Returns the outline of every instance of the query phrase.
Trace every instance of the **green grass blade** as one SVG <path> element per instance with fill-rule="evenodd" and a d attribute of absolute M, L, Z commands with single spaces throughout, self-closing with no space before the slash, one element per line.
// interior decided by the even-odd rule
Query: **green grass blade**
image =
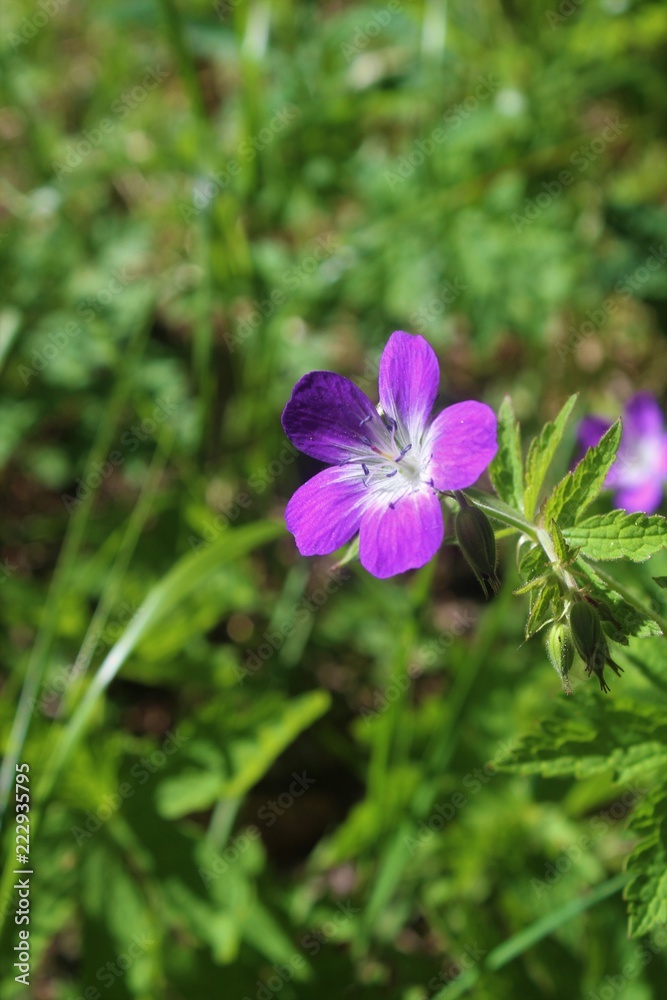
<path fill-rule="evenodd" d="M 207 577 L 222 565 L 241 558 L 254 549 L 278 537 L 284 530 L 283 525 L 273 522 L 259 522 L 226 533 L 199 551 L 185 555 L 162 580 L 153 587 L 123 634 L 104 659 L 61 737 L 37 787 L 37 795 L 41 800 L 48 797 L 68 757 L 83 734 L 99 698 L 117 674 L 138 643 L 184 599 L 206 583 Z"/>

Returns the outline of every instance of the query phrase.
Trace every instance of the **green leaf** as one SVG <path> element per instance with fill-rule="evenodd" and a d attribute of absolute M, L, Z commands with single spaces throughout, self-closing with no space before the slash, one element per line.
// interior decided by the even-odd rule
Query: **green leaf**
<path fill-rule="evenodd" d="M 266 955 L 269 960 L 285 965 L 291 969 L 295 951 L 295 947 L 291 937 L 259 899 L 255 899 L 252 911 L 241 925 L 241 933 L 246 942 L 260 953 Z M 294 968 L 294 978 L 298 981 L 303 981 L 311 978 L 311 968 L 304 956 L 300 956 L 304 959 L 302 964 Z"/>
<path fill-rule="evenodd" d="M 167 819 L 179 818 L 188 814 L 209 809 L 221 796 L 224 779 L 222 775 L 213 771 L 190 769 L 166 778 L 160 784 L 156 793 L 156 807 L 161 816 Z"/>
<path fill-rule="evenodd" d="M 529 592 L 529 591 L 541 586 L 548 581 L 548 575 L 543 575 L 532 579 L 523 585 L 513 590 L 513 594 L 516 596 L 522 595 Z"/>
<path fill-rule="evenodd" d="M 539 722 L 535 731 L 525 738 L 510 762 L 500 767 L 524 774 L 540 774 L 546 777 L 571 776 L 582 779 L 610 772 L 619 783 L 642 781 L 656 773 L 663 774 L 667 765 L 667 724 L 663 706 L 648 705 L 620 697 L 611 703 L 583 691 L 572 701 L 557 703 L 552 714 Z"/>
<path fill-rule="evenodd" d="M 581 558 L 576 563 L 578 573 L 586 578 L 586 591 L 599 602 L 598 607 L 607 635 L 615 641 L 626 644 L 628 635 L 643 638 L 662 635 L 661 626 L 647 614 L 644 614 L 634 607 L 615 591 L 610 589 L 595 571 L 594 567 Z"/>
<path fill-rule="evenodd" d="M 560 591 L 557 583 L 548 583 L 535 593 L 531 595 L 531 605 L 529 617 L 526 625 L 525 632 L 526 639 L 530 638 L 555 618 L 555 607 L 560 597 Z"/>
<path fill-rule="evenodd" d="M 651 790 L 639 804 L 631 816 L 628 830 L 642 838 L 627 860 L 626 871 L 633 876 L 625 891 L 624 896 L 628 903 L 630 935 L 635 938 L 644 935 L 658 926 L 664 925 L 667 920 L 667 785 L 663 785 Z"/>
<path fill-rule="evenodd" d="M 518 568 L 521 576 L 525 581 L 530 581 L 548 574 L 551 570 L 551 565 L 547 556 L 542 547 L 538 544 L 533 544 L 524 551 L 520 557 Z"/>
<path fill-rule="evenodd" d="M 573 394 L 567 401 L 553 422 L 546 423 L 539 436 L 532 441 L 528 454 L 526 464 L 524 503 L 524 511 L 527 518 L 532 519 L 536 509 L 540 491 L 549 468 L 561 439 L 568 420 L 577 399 L 577 394 Z"/>
<path fill-rule="evenodd" d="M 548 500 L 545 507 L 545 521 L 557 520 L 562 527 L 573 525 L 579 521 L 584 511 L 596 498 L 602 488 L 608 472 L 615 460 L 622 433 L 622 425 L 618 419 L 603 436 L 598 444 L 587 451 L 584 457 L 578 464 L 558 485 Z"/>
<path fill-rule="evenodd" d="M 592 516 L 574 526 L 563 529 L 568 542 L 579 547 L 586 556 L 595 560 L 614 560 L 624 558 L 636 562 L 644 561 L 667 546 L 667 518 L 659 515 L 648 516 L 642 513 L 628 513 L 623 510 L 614 510 L 606 514 Z"/>
<path fill-rule="evenodd" d="M 101 832 L 97 838 L 86 842 L 80 861 L 80 895 L 84 917 L 83 932 L 83 967 L 86 981 L 94 982 L 96 974 L 103 965 L 107 954 L 117 955 L 127 952 L 137 940 L 142 942 L 142 947 L 129 952 L 134 957 L 126 972 L 128 993 L 117 991 L 118 996 L 152 996 L 160 980 L 159 956 L 161 949 L 154 918 L 147 903 L 147 894 L 137 873 L 136 858 L 120 848 L 116 842 Z"/>
<path fill-rule="evenodd" d="M 182 556 L 169 572 L 152 586 L 137 612 L 118 640 L 106 655 L 51 755 L 42 775 L 40 791 L 46 795 L 54 783 L 70 753 L 82 736 L 100 697 L 140 642 L 179 608 L 184 600 L 194 593 L 205 590 L 209 576 L 216 573 L 221 565 L 240 559 L 261 545 L 273 540 L 285 532 L 283 526 L 271 521 L 261 521 L 221 533 L 220 537 L 194 552 Z"/>
<path fill-rule="evenodd" d="M 663 576 L 660 576 L 652 578 L 655 583 L 663 589 L 667 590 L 667 577 Z"/>
<path fill-rule="evenodd" d="M 521 450 L 520 431 L 512 406 L 511 398 L 506 394 L 498 411 L 498 452 L 489 467 L 490 478 L 499 497 L 505 502 L 519 511 L 523 511 L 523 462 Z"/>
<path fill-rule="evenodd" d="M 157 809 L 162 817 L 169 819 L 178 818 L 191 812 L 207 809 L 222 799 L 234 799 L 242 796 L 263 777 L 281 753 L 306 729 L 326 712 L 330 705 L 330 697 L 327 691 L 317 690 L 294 698 L 279 707 L 272 717 L 265 720 L 247 734 L 233 741 L 226 750 L 225 758 L 231 763 L 230 773 L 224 774 L 223 758 L 206 760 L 206 767 L 196 769 L 189 765 L 178 773 L 167 777 L 161 782 L 156 794 Z"/>
<path fill-rule="evenodd" d="M 176 915 L 177 926 L 181 926 L 211 948 L 213 958 L 216 962 L 229 963 L 236 960 L 241 942 L 241 924 L 252 911 L 254 896 L 251 883 L 243 869 L 246 857 L 239 852 L 239 863 L 227 866 L 224 872 L 224 881 L 227 892 L 225 898 L 210 898 L 219 883 L 215 878 L 216 864 L 220 865 L 221 858 L 211 853 L 202 864 L 197 882 L 192 884 L 183 878 L 182 873 L 172 872 L 163 881 L 165 901 L 169 910 Z M 202 873 L 206 878 L 206 890 L 204 884 Z"/>
<path fill-rule="evenodd" d="M 348 545 L 345 552 L 338 562 L 336 563 L 335 568 L 337 570 L 351 563 L 359 560 L 359 535 L 357 534 Z"/>
<path fill-rule="evenodd" d="M 566 539 L 557 522 L 552 520 L 550 526 L 550 533 L 556 555 L 560 563 L 565 566 L 571 564 L 576 558 L 579 550 L 571 548 Z"/>
<path fill-rule="evenodd" d="M 303 731 L 329 710 L 331 700 L 328 691 L 316 690 L 294 698 L 285 705 L 277 716 L 260 725 L 250 737 L 235 741 L 229 748 L 229 755 L 232 765 L 232 775 L 222 788 L 222 794 L 229 798 L 240 797 L 256 784 L 283 751 Z"/>

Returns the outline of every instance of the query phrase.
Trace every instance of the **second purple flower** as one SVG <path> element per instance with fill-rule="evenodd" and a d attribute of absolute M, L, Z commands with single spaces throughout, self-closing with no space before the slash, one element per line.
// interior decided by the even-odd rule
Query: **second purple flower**
<path fill-rule="evenodd" d="M 281 417 L 285 433 L 301 452 L 331 465 L 297 490 L 286 508 L 286 523 L 295 538 L 300 553 L 305 556 L 330 554 L 359 533 L 359 558 L 365 570 L 382 579 L 426 564 L 434 555 L 443 541 L 444 523 L 438 491 L 463 489 L 475 483 L 497 452 L 497 421 L 491 407 L 475 401 L 458 402 L 429 420 L 439 385 L 439 365 L 434 351 L 423 338 L 398 331 L 392 334 L 380 359 L 378 408 L 351 380 L 332 372 L 316 371 L 305 375 L 296 385 Z"/>
<path fill-rule="evenodd" d="M 641 392 L 633 396 L 626 404 L 623 415 L 623 433 L 616 461 L 612 466 L 605 481 L 605 486 L 615 491 L 615 502 L 618 507 L 630 512 L 652 513 L 660 507 L 667 478 L 667 432 L 663 415 L 656 398 L 649 393 Z M 604 433 L 611 425 L 611 421 L 595 416 L 588 416 L 581 422 L 578 435 L 580 445 L 584 450 L 597 444 Z"/>

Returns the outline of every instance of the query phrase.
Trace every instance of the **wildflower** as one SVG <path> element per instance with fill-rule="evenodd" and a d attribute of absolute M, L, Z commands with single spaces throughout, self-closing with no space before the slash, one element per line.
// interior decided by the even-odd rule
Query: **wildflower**
<path fill-rule="evenodd" d="M 667 479 L 667 433 L 663 415 L 656 399 L 650 393 L 638 393 L 628 401 L 623 416 L 623 433 L 616 460 L 605 479 L 605 486 L 615 491 L 615 504 L 629 512 L 653 513 L 660 505 L 663 495 L 664 484 Z M 584 419 L 579 427 L 579 443 L 584 449 L 596 445 L 611 423 L 595 415 Z"/>
<path fill-rule="evenodd" d="M 439 369 L 435 352 L 423 338 L 399 331 L 392 334 L 381 356 L 379 371 L 380 404 L 377 408 L 353 382 L 335 373 L 324 371 L 309 372 L 296 385 L 281 419 L 287 436 L 300 451 L 331 466 L 300 487 L 288 503 L 285 520 L 302 556 L 330 554 L 359 532 L 359 558 L 365 569 L 382 579 L 426 564 L 442 543 L 444 527 L 438 491 L 463 489 L 475 482 L 497 452 L 495 413 L 487 405 L 474 401 L 459 402 L 441 411 L 433 421 L 429 419 L 439 386 Z"/>

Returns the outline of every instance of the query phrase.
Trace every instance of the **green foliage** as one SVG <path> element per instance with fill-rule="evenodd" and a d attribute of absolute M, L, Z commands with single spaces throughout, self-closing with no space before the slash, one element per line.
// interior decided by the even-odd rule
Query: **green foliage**
<path fill-rule="evenodd" d="M 524 774 L 541 774 L 547 777 L 570 775 L 580 779 L 610 773 L 618 783 L 640 780 L 648 772 L 659 771 L 664 765 L 667 747 L 663 745 L 666 724 L 663 707 L 645 706 L 633 701 L 615 699 L 611 707 L 598 699 L 581 695 L 572 702 L 560 703 L 550 715 L 541 720 L 539 728 L 524 740 L 510 767 Z"/>
<path fill-rule="evenodd" d="M 537 774 L 552 778 L 570 775 L 582 780 L 611 776 L 620 789 L 632 790 L 631 798 L 638 799 L 631 812 L 628 803 L 620 815 L 628 820 L 627 829 L 638 841 L 626 860 L 626 871 L 631 877 L 625 891 L 629 911 L 631 935 L 641 936 L 663 927 L 667 911 L 667 893 L 665 883 L 665 859 L 667 855 L 667 785 L 664 780 L 667 739 L 666 719 L 664 705 L 648 706 L 636 701 L 617 700 L 611 708 L 603 709 L 595 698 L 578 698 L 576 704 L 561 705 L 540 723 L 539 729 L 525 738 L 511 763 L 503 766 L 523 774 Z M 661 661 L 667 665 L 664 653 Z"/>
<path fill-rule="evenodd" d="M 534 540 L 518 550 L 518 569 L 524 582 L 514 593 L 529 595 L 529 613 L 525 631 L 527 640 L 551 622 L 564 620 L 576 592 L 594 600 L 609 637 L 626 646 L 630 637 L 662 634 L 661 617 L 656 611 L 628 598 L 624 588 L 592 566 L 591 562 L 621 559 L 643 561 L 667 548 L 667 519 L 660 515 L 628 514 L 624 511 L 613 511 L 581 520 L 581 514 L 598 496 L 617 452 L 622 426 L 618 421 L 566 476 L 557 484 L 544 504 L 544 511 L 535 524 L 524 520 L 524 533 Z M 524 508 L 524 513 L 532 509 L 577 397 L 571 397 L 554 422 L 546 427 L 529 447 L 525 497 L 533 497 Z M 499 448 L 493 482 L 507 483 L 514 465 L 507 449 Z M 506 508 L 506 496 L 497 504 L 486 507 L 498 519 L 508 524 L 521 523 L 520 510 L 515 523 Z M 506 410 L 504 435 L 517 430 L 510 411 Z M 544 520 L 548 525 L 548 531 L 539 525 Z"/>
<path fill-rule="evenodd" d="M 633 876 L 625 891 L 630 917 L 630 932 L 637 936 L 648 934 L 653 929 L 664 926 L 667 919 L 667 887 L 666 874 L 667 852 L 667 782 L 650 790 L 632 814 L 628 827 L 630 833 L 640 838 L 639 844 L 634 848 L 627 861 L 626 871 Z"/>
<path fill-rule="evenodd" d="M 608 472 L 615 460 L 622 433 L 622 425 L 618 420 L 602 437 L 599 443 L 588 450 L 585 456 L 577 465 L 557 486 L 545 504 L 544 516 L 547 521 L 553 519 L 563 528 L 579 522 L 586 508 L 598 497 Z"/>
<path fill-rule="evenodd" d="M 577 394 L 570 397 L 553 422 L 547 422 L 539 435 L 532 441 L 528 454 L 526 464 L 525 499 L 525 513 L 527 518 L 532 518 L 537 508 L 537 502 L 547 474 L 563 436 L 564 431 L 577 399 Z"/>
<path fill-rule="evenodd" d="M 525 531 L 534 541 L 520 552 L 519 571 L 525 583 L 514 591 L 529 594 L 529 613 L 525 630 L 526 640 L 552 622 L 546 649 L 567 694 L 571 694 L 572 643 L 586 661 L 587 673 L 596 675 L 605 692 L 604 667 L 608 664 L 618 675 L 622 669 L 612 660 L 602 628 L 616 642 L 628 647 L 631 636 L 663 635 L 659 612 L 641 603 L 591 562 L 613 560 L 644 561 L 667 548 L 667 519 L 659 515 L 630 514 L 620 509 L 582 519 L 581 514 L 598 496 L 618 450 L 622 428 L 618 421 L 553 490 L 543 508 L 548 530 L 526 522 Z M 667 914 L 667 883 L 664 876 L 667 853 L 667 787 L 664 782 L 667 738 L 665 706 L 618 698 L 613 706 L 603 707 L 597 699 L 579 695 L 575 705 L 561 702 L 523 742 L 507 769 L 551 779 L 572 776 L 584 782 L 605 777 L 624 787 L 641 782 L 641 800 L 630 817 L 628 829 L 640 839 L 627 859 L 627 898 L 631 935 L 644 936 L 663 927 Z M 575 400 L 573 396 L 556 420 L 530 445 L 523 513 L 532 518 L 538 495 Z M 505 503 L 514 463 L 507 448 L 500 447 L 492 480 Z M 510 440 L 516 428 L 506 411 L 503 435 Z M 664 672 L 667 659 L 662 643 L 660 662 Z M 649 671 L 647 675 L 664 687 L 655 672 Z M 499 506 L 495 516 L 502 521 L 506 514 Z M 661 587 L 663 578 L 653 578 Z"/>
<path fill-rule="evenodd" d="M 613 447 L 605 445 L 569 476 L 575 387 L 578 412 L 618 413 L 617 388 L 646 387 L 665 397 L 664 57 L 667 11 L 656 3 L 584 3 L 565 16 L 559 3 L 324 5 L 297 3 L 20 4 L 3 4 L 0 368 L 0 469 L 4 484 L 0 540 L 0 743 L 8 776 L 15 753 L 31 767 L 31 985 L 19 986 L 8 961 L 0 979 L 0 997 L 105 995 L 133 1000 L 247 997 L 396 1000 L 473 995 L 482 999 L 600 996 L 610 978 L 636 970 L 616 992 L 638 1000 L 664 995 L 664 950 L 643 961 L 639 938 L 664 922 L 664 580 L 663 521 L 614 515 L 602 484 Z M 354 379 L 375 399 L 379 350 L 396 327 L 426 336 L 442 362 L 442 403 L 475 398 L 500 410 L 499 452 L 489 471 L 498 496 L 468 491 L 496 528 L 501 590 L 486 602 L 456 547 L 447 544 L 430 567 L 402 580 L 378 582 L 358 571 L 353 542 L 343 572 L 329 573 L 329 559 L 302 560 L 281 524 L 285 502 L 317 467 L 288 447 L 279 418 L 295 381 L 309 369 L 335 370 Z M 571 698 L 561 694 L 542 641 L 576 589 L 592 600 L 624 674 L 604 699 L 573 662 Z M 15 953 L 14 786 L 4 782 L 1 954 Z M 635 775 L 647 792 L 616 821 L 606 822 L 620 792 L 612 776 Z M 519 734 L 537 734 L 531 774 L 498 770 L 516 758 Z M 626 909 L 618 873 L 627 857 Z M 603 829 L 582 848 L 595 818 Z"/>
<path fill-rule="evenodd" d="M 499 497 L 509 505 L 522 512 L 524 505 L 523 492 L 523 462 L 521 448 L 520 429 L 515 417 L 510 396 L 505 396 L 498 411 L 498 451 L 489 468 L 489 473 L 494 487 Z"/>
<path fill-rule="evenodd" d="M 648 516 L 641 513 L 628 514 L 623 510 L 614 510 L 602 515 L 596 515 L 565 529 L 565 535 L 568 541 L 578 546 L 583 555 L 595 560 L 615 560 L 623 558 L 636 562 L 644 561 L 659 552 L 667 546 L 667 519 L 659 515 Z"/>
<path fill-rule="evenodd" d="M 560 592 L 556 583 L 548 583 L 539 588 L 531 599 L 530 611 L 526 625 L 525 634 L 527 640 L 542 629 L 545 625 L 554 621 L 558 611 Z"/>

